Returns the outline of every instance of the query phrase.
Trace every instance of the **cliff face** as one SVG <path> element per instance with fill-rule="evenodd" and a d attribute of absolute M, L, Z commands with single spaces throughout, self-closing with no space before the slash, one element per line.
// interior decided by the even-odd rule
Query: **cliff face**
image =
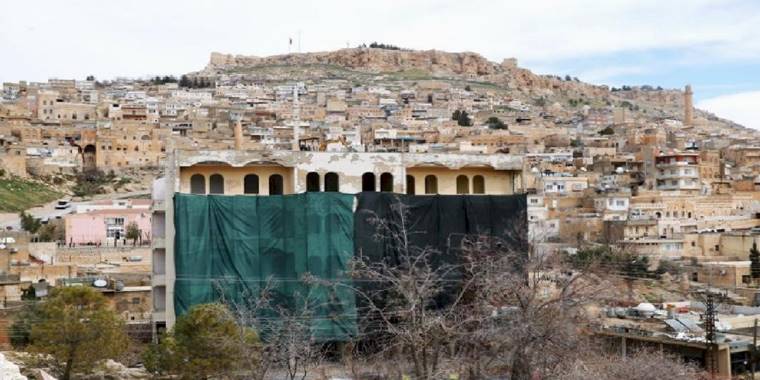
<path fill-rule="evenodd" d="M 452 53 L 433 50 L 423 51 L 391 50 L 364 48 L 353 48 L 327 52 L 305 53 L 298 53 L 265 57 L 246 56 L 217 53 L 211 53 L 210 61 L 206 69 L 212 71 L 237 67 L 251 67 L 271 65 L 299 65 L 320 64 L 335 65 L 358 71 L 377 72 L 392 72 L 416 69 L 426 71 L 433 74 L 476 75 L 489 75 L 501 73 L 506 69 L 515 65 L 514 60 L 507 60 L 501 65 L 489 61 L 480 55 L 472 52 Z"/>

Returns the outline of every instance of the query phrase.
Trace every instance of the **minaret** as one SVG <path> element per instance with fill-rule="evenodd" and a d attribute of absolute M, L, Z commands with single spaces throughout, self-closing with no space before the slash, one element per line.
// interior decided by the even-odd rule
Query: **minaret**
<path fill-rule="evenodd" d="M 242 126 L 242 122 L 239 120 L 235 120 L 234 123 L 234 146 L 236 151 L 238 151 L 242 150 L 243 138 Z"/>
<path fill-rule="evenodd" d="M 693 125 L 693 94 L 692 90 L 691 85 L 686 85 L 684 95 L 684 117 L 683 124 L 689 126 Z"/>

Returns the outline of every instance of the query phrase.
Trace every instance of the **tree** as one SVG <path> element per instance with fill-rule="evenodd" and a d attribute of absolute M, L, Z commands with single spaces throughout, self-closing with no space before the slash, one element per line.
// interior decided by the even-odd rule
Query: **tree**
<path fill-rule="evenodd" d="M 192 84 L 187 75 L 182 75 L 178 84 L 180 88 L 181 87 L 185 87 L 183 88 L 191 87 Z"/>
<path fill-rule="evenodd" d="M 757 248 L 757 244 L 753 242 L 753 245 L 750 251 L 749 257 L 751 262 L 751 277 L 754 279 L 760 278 L 760 252 Z"/>
<path fill-rule="evenodd" d="M 470 126 L 472 125 L 470 119 L 470 118 L 466 111 L 462 110 L 455 110 L 452 115 L 452 120 L 456 120 L 458 125 L 461 126 Z"/>
<path fill-rule="evenodd" d="M 52 294 L 40 307 L 40 318 L 31 328 L 31 351 L 51 355 L 64 380 L 69 380 L 74 372 L 89 372 L 96 362 L 110 358 L 115 358 L 124 351 L 128 343 L 123 324 L 115 312 L 109 309 L 108 302 L 103 295 L 89 287 L 69 287 L 54 290 Z"/>
<path fill-rule="evenodd" d="M 40 220 L 34 217 L 28 213 L 23 211 L 19 214 L 20 220 L 20 224 L 22 229 L 33 234 L 37 232 L 40 228 L 42 224 Z"/>
<path fill-rule="evenodd" d="M 608 126 L 600 131 L 599 134 L 602 135 L 612 135 L 614 134 L 614 130 L 612 127 Z"/>
<path fill-rule="evenodd" d="M 132 221 L 127 225 L 126 230 L 126 239 L 131 240 L 132 240 L 134 246 L 136 245 L 137 241 L 141 236 L 141 231 L 138 226 L 136 222 Z"/>
<path fill-rule="evenodd" d="M 32 326 L 43 317 L 38 302 L 26 302 L 20 312 L 15 315 L 12 325 L 10 327 L 10 342 L 14 349 L 21 350 L 25 349 L 31 342 L 31 334 Z M 30 285 L 29 289 L 34 290 Z"/>
<path fill-rule="evenodd" d="M 683 380 L 706 380 L 710 378 L 708 374 L 689 364 L 684 363 L 680 358 L 659 352 L 645 351 L 634 352 L 623 358 L 617 356 L 595 352 L 591 350 L 590 354 L 580 360 L 568 364 L 552 378 L 563 380 L 578 380 L 589 379 L 608 380 L 627 379 L 650 380 L 664 379 Z"/>
<path fill-rule="evenodd" d="M 507 129 L 507 127 L 498 117 L 492 116 L 487 119 L 486 123 L 490 129 Z"/>
<path fill-rule="evenodd" d="M 472 90 L 472 89 L 470 85 L 466 85 L 464 89 L 466 90 L 464 91 L 471 92 Z"/>
<path fill-rule="evenodd" d="M 228 308 L 221 304 L 201 304 L 193 307 L 184 315 L 179 317 L 174 327 L 164 338 L 160 344 L 151 346 L 145 354 L 144 359 L 147 370 L 157 374 L 177 374 L 186 379 L 205 379 L 235 374 L 245 366 L 243 346 L 253 349 L 246 352 L 258 352 L 258 336 L 252 329 L 237 324 L 235 318 Z"/>
<path fill-rule="evenodd" d="M 93 75 L 89 75 L 86 77 L 86 81 L 95 81 L 95 77 Z"/>

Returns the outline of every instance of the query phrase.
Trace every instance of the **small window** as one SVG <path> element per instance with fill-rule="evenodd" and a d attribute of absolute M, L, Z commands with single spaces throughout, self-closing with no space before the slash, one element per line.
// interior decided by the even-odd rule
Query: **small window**
<path fill-rule="evenodd" d="M 244 177 L 244 194 L 259 194 L 259 179 L 258 175 L 254 174 L 249 174 Z"/>
<path fill-rule="evenodd" d="M 210 176 L 209 185 L 209 194 L 224 194 L 224 179 L 222 175 L 218 174 L 214 174 Z"/>
<path fill-rule="evenodd" d="M 425 193 L 428 194 L 437 194 L 438 192 L 438 188 L 437 177 L 434 175 L 429 175 L 425 177 Z"/>
<path fill-rule="evenodd" d="M 320 181 L 319 174 L 315 172 L 309 172 L 306 177 L 306 191 L 309 192 L 319 192 L 320 190 Z"/>
<path fill-rule="evenodd" d="M 339 192 L 339 175 L 333 172 L 330 172 L 325 175 L 325 184 L 324 184 L 326 193 L 327 192 Z"/>
<path fill-rule="evenodd" d="M 269 177 L 269 195 L 282 195 L 284 190 L 283 189 L 283 176 L 278 174 L 274 174 Z"/>
<path fill-rule="evenodd" d="M 389 173 L 383 173 L 380 177 L 380 188 L 381 192 L 393 192 L 393 175 Z"/>
<path fill-rule="evenodd" d="M 456 177 L 457 194 L 469 194 L 469 180 L 467 176 L 463 175 L 460 175 Z"/>
<path fill-rule="evenodd" d="M 406 193 L 409 195 L 415 195 L 415 180 L 414 176 L 410 175 L 406 175 Z"/>
<path fill-rule="evenodd" d="M 194 174 L 190 180 L 190 192 L 193 194 L 205 194 L 206 192 L 205 177 L 200 174 Z"/>
<path fill-rule="evenodd" d="M 375 190 L 375 177 L 374 173 L 369 172 L 362 174 L 362 191 L 370 192 L 374 192 Z"/>
<path fill-rule="evenodd" d="M 485 181 L 483 176 L 481 175 L 475 175 L 473 178 L 473 193 L 476 194 L 485 194 Z"/>

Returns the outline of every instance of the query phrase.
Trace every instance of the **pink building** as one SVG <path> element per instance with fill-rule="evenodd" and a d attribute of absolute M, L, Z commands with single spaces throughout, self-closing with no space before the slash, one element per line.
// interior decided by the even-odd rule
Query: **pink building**
<path fill-rule="evenodd" d="M 149 201 L 133 200 L 123 204 L 115 204 L 111 207 L 102 205 L 93 210 L 71 214 L 65 216 L 65 226 L 66 244 L 85 245 L 93 245 L 114 246 L 114 241 L 119 240 L 119 245 L 123 244 L 126 235 L 127 227 L 130 223 L 135 222 L 141 232 L 141 241 L 148 242 L 151 238 L 151 213 L 149 207 Z M 144 208 L 142 203 L 146 203 Z"/>

